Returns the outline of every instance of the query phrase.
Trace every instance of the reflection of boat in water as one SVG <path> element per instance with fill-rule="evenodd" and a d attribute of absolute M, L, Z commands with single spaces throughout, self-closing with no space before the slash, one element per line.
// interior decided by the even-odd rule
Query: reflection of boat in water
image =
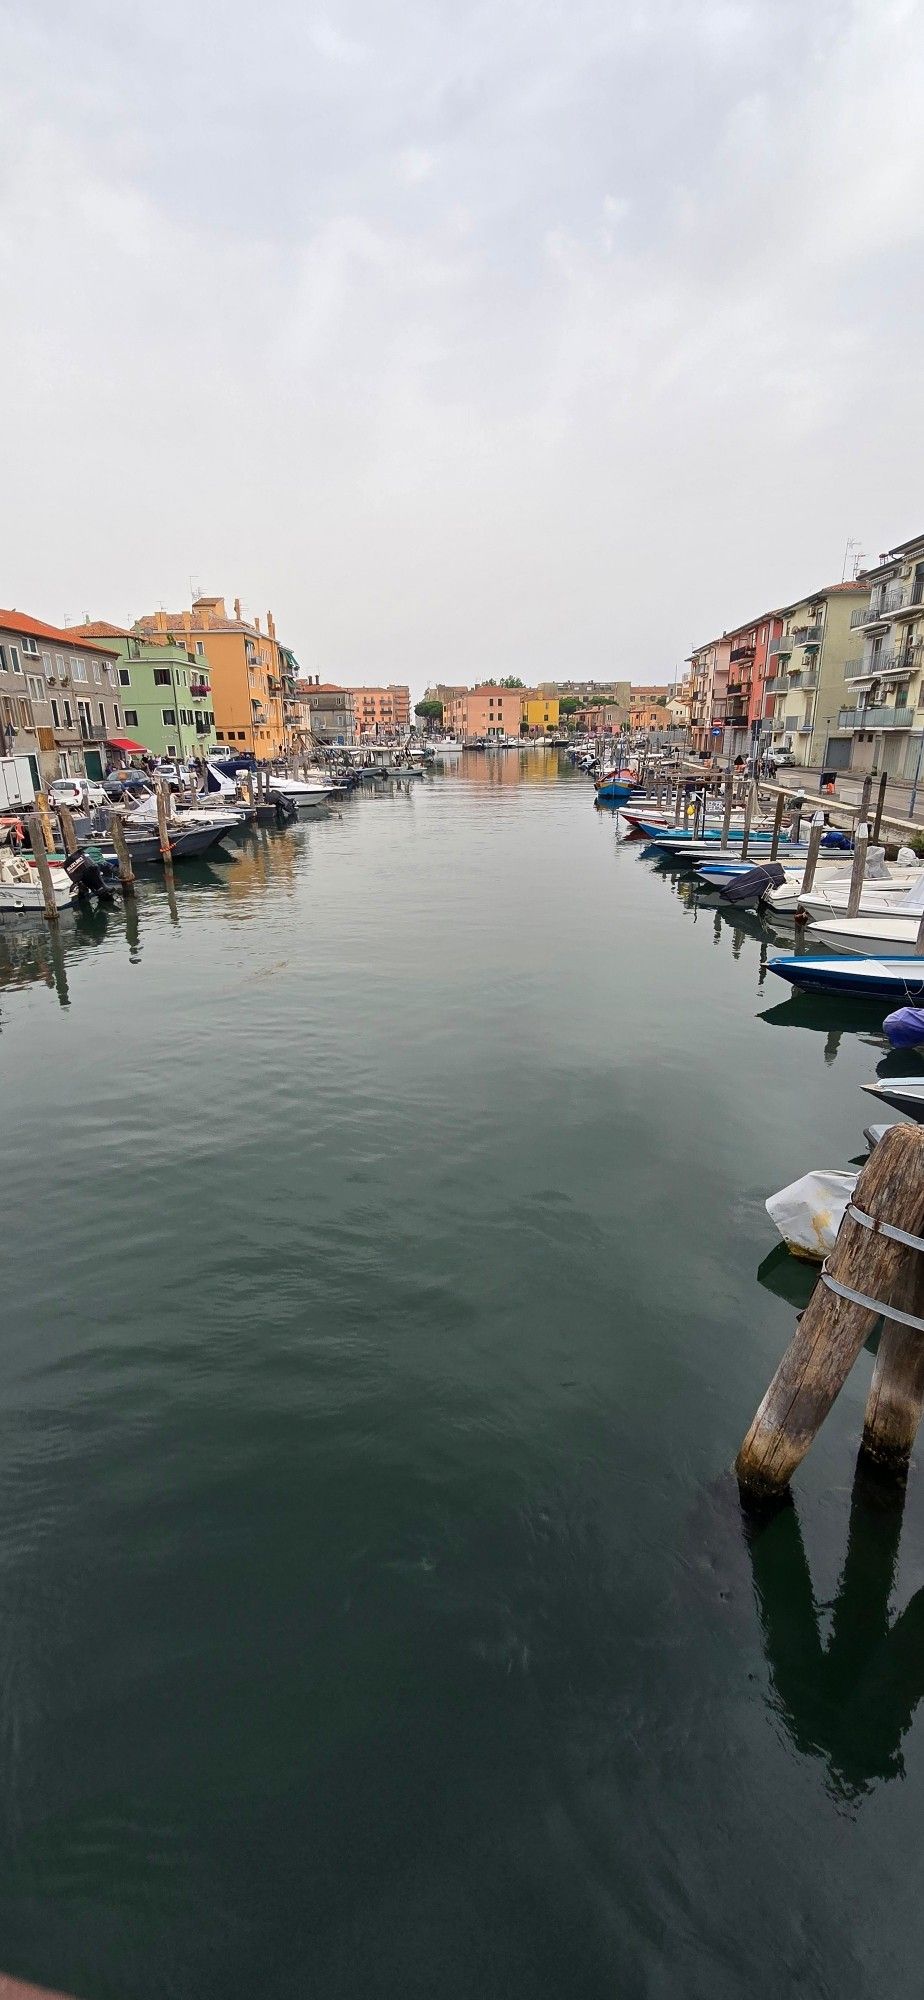
<path fill-rule="evenodd" d="M 805 1260 L 793 1258 L 784 1243 L 780 1242 L 764 1257 L 757 1271 L 758 1282 L 768 1291 L 799 1311 L 805 1310 L 818 1279 L 817 1268 Z"/>

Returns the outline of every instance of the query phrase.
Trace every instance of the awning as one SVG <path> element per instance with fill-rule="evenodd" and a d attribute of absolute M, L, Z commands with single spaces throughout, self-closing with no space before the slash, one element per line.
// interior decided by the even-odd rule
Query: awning
<path fill-rule="evenodd" d="M 110 736 L 106 740 L 109 746 L 125 754 L 132 755 L 148 755 L 146 747 L 133 739 L 115 736 Z"/>

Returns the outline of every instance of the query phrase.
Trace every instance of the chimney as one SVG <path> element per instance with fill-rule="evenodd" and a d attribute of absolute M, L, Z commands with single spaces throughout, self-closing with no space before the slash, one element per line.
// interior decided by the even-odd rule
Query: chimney
<path fill-rule="evenodd" d="M 267 632 L 270 638 L 274 641 L 276 636 L 275 625 L 272 613 L 269 609 L 266 615 Z"/>
<path fill-rule="evenodd" d="M 258 615 L 254 619 L 254 623 L 255 629 L 258 634 L 260 633 L 260 619 Z"/>
<path fill-rule="evenodd" d="M 234 598 L 234 611 L 235 619 L 239 622 L 241 622 L 241 601 L 239 597 Z"/>

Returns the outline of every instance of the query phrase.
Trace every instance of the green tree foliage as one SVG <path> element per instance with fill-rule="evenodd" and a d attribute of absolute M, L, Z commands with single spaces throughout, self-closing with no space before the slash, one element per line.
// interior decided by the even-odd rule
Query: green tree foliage
<path fill-rule="evenodd" d="M 525 686 L 523 682 L 520 678 L 513 676 L 509 676 L 502 679 L 497 683 L 500 687 L 514 689 L 521 689 Z"/>
<path fill-rule="evenodd" d="M 415 705 L 414 713 L 417 717 L 427 721 L 441 721 L 443 716 L 443 707 L 440 701 L 433 699 L 429 700 L 422 700 Z"/>
<path fill-rule="evenodd" d="M 567 696 L 560 699 L 559 706 L 559 712 L 561 716 L 569 716 L 577 713 L 582 705 L 579 698 L 572 696 Z"/>

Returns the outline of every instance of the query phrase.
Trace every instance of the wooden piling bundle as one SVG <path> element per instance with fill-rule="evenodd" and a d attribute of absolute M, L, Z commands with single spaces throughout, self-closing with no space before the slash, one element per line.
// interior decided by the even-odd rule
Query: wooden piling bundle
<path fill-rule="evenodd" d="M 862 1448 L 868 1457 L 896 1471 L 905 1471 L 924 1406 L 924 1127 L 895 1125 L 886 1132 L 863 1169 L 822 1276 L 740 1448 L 734 1470 L 742 1488 L 757 1495 L 782 1492 L 810 1446 L 879 1316 L 886 1317 L 866 1409 Z"/>

